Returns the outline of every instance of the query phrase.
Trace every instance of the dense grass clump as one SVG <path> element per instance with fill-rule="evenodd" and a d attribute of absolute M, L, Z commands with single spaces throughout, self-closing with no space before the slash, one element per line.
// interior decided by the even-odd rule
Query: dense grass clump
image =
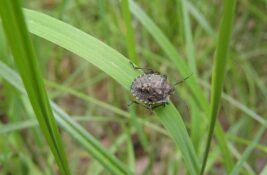
<path fill-rule="evenodd" d="M 179 0 L 173 1 L 135 1 L 129 0 L 113 1 L 28 1 L 21 4 L 18 0 L 1 0 L 0 5 L 0 161 L 0 174 L 78 174 L 154 174 L 190 174 L 194 175 L 207 174 L 267 174 L 266 141 L 266 100 L 267 96 L 266 83 L 266 48 L 267 4 L 264 0 L 251 3 L 246 0 L 232 0 L 204 2 Z M 191 74 L 192 76 L 176 88 L 175 94 L 171 97 L 169 106 L 157 108 L 151 113 L 141 106 L 133 105 L 129 107 L 127 103 L 131 101 L 130 86 L 135 77 L 143 73 L 132 68 L 130 61 L 141 67 L 151 68 L 167 76 L 170 83 L 178 81 Z"/>

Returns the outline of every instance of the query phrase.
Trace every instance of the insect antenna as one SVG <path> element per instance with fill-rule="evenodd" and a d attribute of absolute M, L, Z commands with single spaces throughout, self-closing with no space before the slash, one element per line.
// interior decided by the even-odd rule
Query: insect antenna
<path fill-rule="evenodd" d="M 175 86 L 182 83 L 193 75 L 193 73 L 190 74 L 190 75 L 183 79 L 175 83 L 173 86 Z"/>

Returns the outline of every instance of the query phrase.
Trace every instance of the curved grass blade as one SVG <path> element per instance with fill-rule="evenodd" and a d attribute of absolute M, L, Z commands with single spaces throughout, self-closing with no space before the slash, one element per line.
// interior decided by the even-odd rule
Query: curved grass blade
<path fill-rule="evenodd" d="M 12 51 L 15 61 L 17 67 L 19 71 L 29 98 L 31 102 L 34 111 L 39 123 L 39 125 L 48 143 L 57 163 L 61 173 L 66 175 L 70 175 L 69 167 L 67 161 L 64 149 L 58 129 L 50 106 L 40 71 L 38 68 L 39 67 L 33 46 L 30 39 L 25 23 L 24 18 L 20 4 L 18 0 L 11 1 L 7 0 L 3 0 L 0 4 L 0 11 L 2 19 L 2 23 Z"/>
<path fill-rule="evenodd" d="M 219 110 L 219 106 L 222 92 L 223 83 L 225 72 L 226 65 L 227 61 L 227 56 L 230 40 L 233 22 L 234 17 L 235 7 L 236 0 L 228 0 L 224 1 L 224 10 L 223 14 L 221 27 L 220 27 L 218 43 L 215 55 L 215 64 L 214 66 L 212 80 L 211 99 L 210 126 L 208 138 L 205 151 L 204 156 L 203 162 L 201 170 L 201 174 L 204 174 L 206 164 L 208 156 L 210 150 L 210 146 L 215 126 L 216 122 L 217 115 Z"/>
<path fill-rule="evenodd" d="M 69 25 L 46 15 L 30 10 L 25 10 L 25 14 L 26 14 L 30 31 L 34 34 L 52 42 L 80 56 L 105 72 L 113 78 L 124 87 L 128 90 L 133 79 L 142 73 L 134 70 L 129 63 L 129 60 L 119 53 L 93 37 Z M 189 172 L 193 175 L 199 173 L 199 162 L 189 136 L 180 115 L 173 105 L 169 105 L 164 109 L 159 109 L 155 111 L 161 121 L 171 134 L 175 142 L 180 149 L 182 153 Z"/>
<path fill-rule="evenodd" d="M 56 121 L 78 142 L 92 155 L 103 165 L 108 169 L 114 174 L 124 175 L 126 174 L 130 174 L 132 173 L 126 169 L 124 164 L 123 164 L 117 159 L 108 152 L 106 150 L 99 142 L 84 129 L 69 116 L 60 109 L 55 103 L 51 102 Z M 17 74 L 7 66 L 1 62 L 0 63 L 0 75 L 4 78 L 11 84 L 19 91 L 23 94 L 26 94 L 21 81 Z"/>

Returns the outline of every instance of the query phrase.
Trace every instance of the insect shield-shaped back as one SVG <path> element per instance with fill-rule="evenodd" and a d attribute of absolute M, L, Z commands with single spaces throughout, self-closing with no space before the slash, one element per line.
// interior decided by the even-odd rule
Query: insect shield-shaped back
<path fill-rule="evenodd" d="M 139 101 L 142 102 L 147 105 L 148 108 L 153 108 L 153 105 L 158 104 L 164 104 L 168 102 L 168 96 L 172 94 L 174 90 L 173 89 L 167 82 L 167 78 L 165 75 L 161 75 L 156 73 L 147 73 L 136 77 L 132 83 L 131 88 L 131 92 L 134 97 Z"/>
<path fill-rule="evenodd" d="M 134 79 L 131 85 L 131 91 L 132 95 L 140 102 L 134 101 L 132 101 L 128 106 L 134 103 L 139 104 L 139 102 L 145 103 L 144 104 L 140 104 L 150 110 L 160 106 L 164 106 L 169 103 L 168 102 L 169 96 L 173 94 L 174 92 L 174 86 L 184 82 L 187 79 L 192 76 L 192 74 L 188 76 L 182 80 L 177 82 L 172 87 L 167 81 L 167 77 L 166 75 L 162 75 L 151 70 L 153 69 L 136 67 L 131 61 L 130 63 L 134 70 L 140 69 L 147 70 L 150 72 L 139 76 Z"/>

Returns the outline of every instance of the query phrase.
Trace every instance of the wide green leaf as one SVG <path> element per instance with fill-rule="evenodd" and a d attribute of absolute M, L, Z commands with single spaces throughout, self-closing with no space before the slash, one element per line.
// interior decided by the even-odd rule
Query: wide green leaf
<path fill-rule="evenodd" d="M 43 14 L 29 10 L 25 10 L 25 15 L 27 16 L 28 26 L 31 32 L 36 35 L 52 42 L 80 56 L 100 69 L 105 72 L 113 78 L 120 84 L 128 90 L 134 78 L 142 73 L 134 70 L 129 63 L 129 60 L 121 54 L 97 39 L 75 28 L 70 25 Z M 173 105 L 166 106 L 168 107 L 158 109 L 155 111 L 161 121 L 170 133 L 178 147 L 179 147 L 182 153 L 189 172 L 196 175 L 199 171 L 199 162 L 192 144 L 182 119 L 180 115 Z"/>

